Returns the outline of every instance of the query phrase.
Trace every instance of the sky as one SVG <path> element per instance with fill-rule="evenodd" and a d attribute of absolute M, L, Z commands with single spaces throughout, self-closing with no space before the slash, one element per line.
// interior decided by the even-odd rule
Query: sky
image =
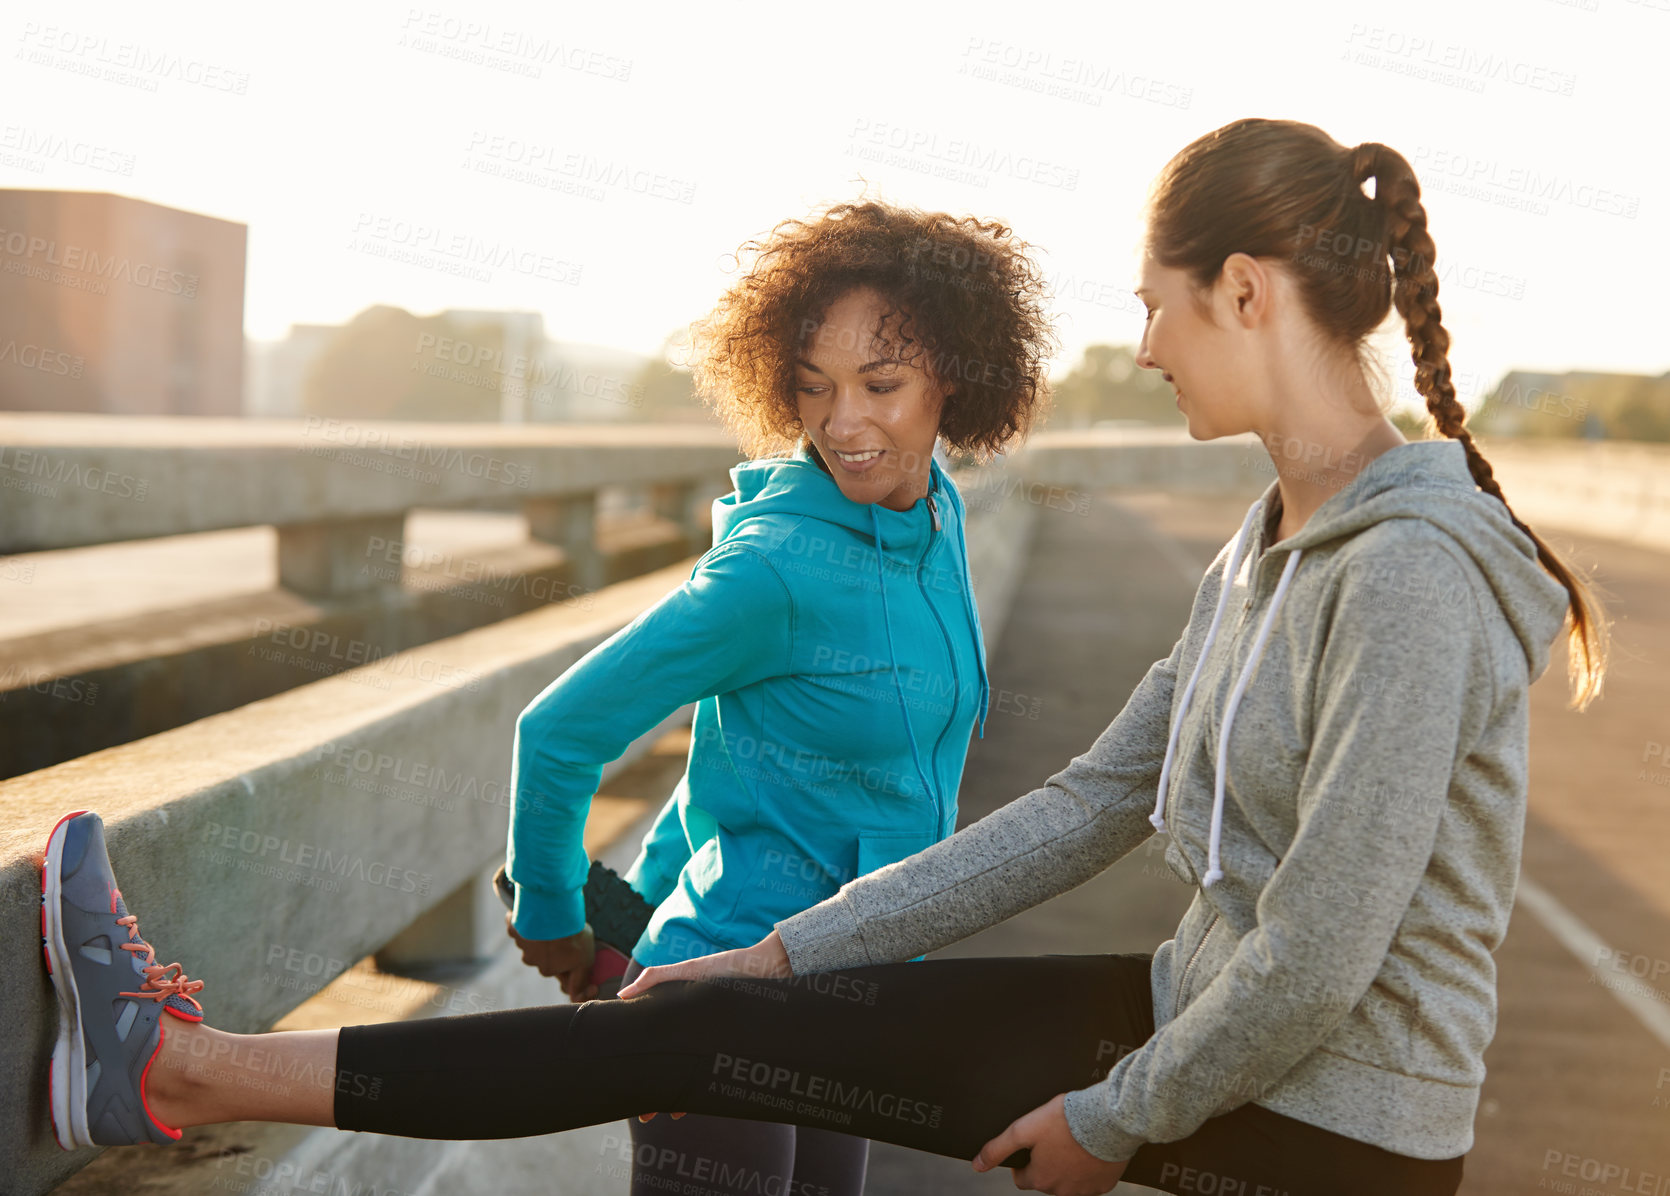
<path fill-rule="evenodd" d="M 397 304 L 422 315 L 448 307 L 537 310 L 553 338 L 651 353 L 706 310 L 734 276 L 734 250 L 779 222 L 858 195 L 1004 221 L 1039 251 L 1060 319 L 1062 371 L 1092 342 L 1135 343 L 1143 310 L 1133 294 L 1144 192 L 1167 159 L 1195 137 L 1242 116 L 1284 117 L 1316 123 L 1343 144 L 1383 141 L 1408 157 L 1423 184 L 1457 391 L 1470 406 L 1509 368 L 1660 373 L 1670 367 L 1664 283 L 1670 261 L 1670 131 L 1661 73 L 1670 47 L 1670 0 L 1521 0 L 1517 3 L 1069 4 L 712 4 L 298 3 L 278 8 L 21 3 L 0 20 L 0 187 L 113 191 L 247 224 L 246 334 L 280 338 L 292 322 L 342 323 L 371 303 Z M 1401 395 L 1413 397 L 1400 327 L 1378 338 Z"/>

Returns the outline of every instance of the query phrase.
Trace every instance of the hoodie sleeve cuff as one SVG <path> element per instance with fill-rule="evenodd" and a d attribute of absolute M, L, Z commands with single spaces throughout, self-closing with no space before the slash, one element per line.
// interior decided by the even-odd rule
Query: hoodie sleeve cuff
<path fill-rule="evenodd" d="M 565 894 L 554 894 L 531 889 L 525 885 L 517 884 L 511 922 L 519 936 L 532 941 L 543 941 L 566 937 L 579 932 L 585 925 L 584 895 L 578 891 Z"/>
<path fill-rule="evenodd" d="M 1075 1141 L 1088 1152 L 1105 1162 L 1129 1161 L 1146 1140 L 1122 1129 L 1109 1120 L 1102 1095 L 1096 1087 L 1069 1091 L 1064 1098 L 1064 1110 L 1069 1129 Z"/>
<path fill-rule="evenodd" d="M 873 962 L 858 930 L 858 923 L 846 898 L 839 893 L 774 925 L 795 975 L 867 965 Z"/>

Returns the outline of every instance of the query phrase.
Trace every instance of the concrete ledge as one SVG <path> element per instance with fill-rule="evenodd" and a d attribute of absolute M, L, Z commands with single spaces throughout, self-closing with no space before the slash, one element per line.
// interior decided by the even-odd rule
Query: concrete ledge
<path fill-rule="evenodd" d="M 323 419 L 249 420 L 0 413 L 0 554 L 256 525 L 304 525 L 396 515 L 415 507 L 490 507 L 513 510 L 532 497 L 594 492 L 601 487 L 720 481 L 741 458 L 730 434 L 706 425 L 553 425 L 433 424 Z"/>
<path fill-rule="evenodd" d="M 448 576 L 444 569 L 402 568 L 397 531 L 393 551 L 370 558 L 389 583 L 340 598 L 310 600 L 285 590 L 272 590 L 3 641 L 0 654 L 0 780 L 163 731 L 313 682 L 380 657 L 568 599 L 591 605 L 591 587 L 577 585 L 564 550 L 535 540 L 471 553 L 469 580 Z M 685 559 L 690 550 L 686 533 L 661 519 L 604 520 L 597 555 L 606 585 Z"/>
<path fill-rule="evenodd" d="M 337 959 L 356 960 L 375 950 L 485 867 L 503 848 L 508 819 L 510 748 L 516 715 L 553 677 L 688 577 L 690 561 L 600 591 L 591 611 L 564 603 L 444 640 L 155 736 L 0 783 L 0 802 L 9 814 L 0 833 L 0 921 L 17 952 L 0 985 L 19 1031 L 0 1045 L 0 1080 L 11 1095 L 0 1107 L 0 1137 L 15 1192 L 43 1192 L 98 1152 L 62 1153 L 52 1140 L 44 1093 L 55 1015 L 49 980 L 39 962 L 39 859 L 52 824 L 69 809 L 95 809 L 105 818 L 120 883 L 148 941 L 206 983 L 205 998 L 216 1024 L 232 1031 L 261 1030 L 309 994 L 241 983 L 274 944 L 301 944 Z M 645 749 L 666 726 L 639 741 Z"/>

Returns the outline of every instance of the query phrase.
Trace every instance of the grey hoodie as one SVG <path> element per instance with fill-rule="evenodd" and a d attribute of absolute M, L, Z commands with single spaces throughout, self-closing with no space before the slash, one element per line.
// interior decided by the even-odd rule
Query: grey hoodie
<path fill-rule="evenodd" d="M 1103 1160 L 1129 1159 L 1143 1142 L 1173 1142 L 1245 1101 L 1400 1154 L 1436 1160 L 1466 1153 L 1496 1014 L 1494 953 L 1507 928 L 1518 876 L 1528 777 L 1528 685 L 1544 673 L 1568 600 L 1498 500 L 1476 489 L 1457 440 L 1401 444 L 1377 456 L 1288 539 L 1269 544 L 1281 503 L 1273 481 L 1204 574 L 1186 627 L 1169 656 L 1151 667 L 1117 717 L 1085 752 L 1038 788 L 921 852 L 850 882 L 822 903 L 775 924 L 796 974 L 907 959 L 945 946 L 1085 882 L 1162 828 L 1168 867 L 1197 891 L 1174 936 L 1156 949 L 1151 973 L 1156 1033 L 1093 1085 L 1066 1094 L 1066 1117 L 1076 1141 Z"/>

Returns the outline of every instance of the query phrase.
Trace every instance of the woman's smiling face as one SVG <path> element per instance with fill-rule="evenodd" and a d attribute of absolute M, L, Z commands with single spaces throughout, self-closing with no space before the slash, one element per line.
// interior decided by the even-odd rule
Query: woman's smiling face
<path fill-rule="evenodd" d="M 802 425 L 844 496 L 858 503 L 877 503 L 894 510 L 907 510 L 927 493 L 942 404 L 941 388 L 924 367 L 925 353 L 912 362 L 899 361 L 898 315 L 893 315 L 879 338 L 875 330 L 890 307 L 877 291 L 863 287 L 849 291 L 830 305 L 821 322 L 805 338 L 796 367 L 796 403 Z"/>
<path fill-rule="evenodd" d="M 1219 286 L 1199 294 L 1184 270 L 1160 265 L 1145 253 L 1137 293 L 1149 311 L 1135 360 L 1138 367 L 1160 370 L 1177 392 L 1177 405 L 1187 419 L 1191 437 L 1204 440 L 1245 431 L 1250 426 L 1238 406 L 1239 389 L 1231 384 L 1235 354 L 1233 320 L 1216 323 L 1209 317 L 1224 299 Z"/>

